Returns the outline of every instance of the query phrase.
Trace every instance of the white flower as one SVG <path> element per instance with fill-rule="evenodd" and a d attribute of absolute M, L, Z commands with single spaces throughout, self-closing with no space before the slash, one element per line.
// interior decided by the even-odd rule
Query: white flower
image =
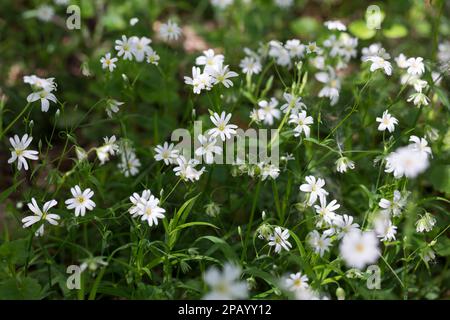
<path fill-rule="evenodd" d="M 216 142 L 217 142 L 216 138 L 210 136 L 209 139 L 203 135 L 200 134 L 198 137 L 199 143 L 200 141 L 201 146 L 195 150 L 195 154 L 198 156 L 204 156 L 205 161 L 208 165 L 209 164 L 213 163 L 214 159 L 214 154 L 222 155 L 222 149 L 220 146 L 216 146 Z"/>
<path fill-rule="evenodd" d="M 309 193 L 309 197 L 308 204 L 310 206 L 315 203 L 318 197 L 325 197 L 329 194 L 328 193 L 323 187 L 325 186 L 325 180 L 321 178 L 316 179 L 314 176 L 306 176 L 306 179 L 305 177 L 307 183 L 300 186 L 300 190 L 303 192 Z"/>
<path fill-rule="evenodd" d="M 441 64 L 445 65 L 449 66 L 448 65 L 450 61 L 450 41 L 446 41 L 444 42 L 439 44 L 438 47 L 438 60 L 439 60 Z"/>
<path fill-rule="evenodd" d="M 267 125 L 273 125 L 274 121 L 274 119 L 279 119 L 281 115 L 280 110 L 277 108 L 278 104 L 278 100 L 275 98 L 271 98 L 270 103 L 265 100 L 261 100 L 258 104 L 259 108 L 260 107 L 258 111 L 259 117 Z"/>
<path fill-rule="evenodd" d="M 300 40 L 296 39 L 290 39 L 292 40 L 287 40 L 285 45 L 284 47 L 288 50 L 290 57 L 295 58 L 295 57 L 299 58 L 303 57 L 305 49 L 305 45 L 301 44 Z"/>
<path fill-rule="evenodd" d="M 379 52 L 384 52 L 384 49 L 382 48 L 380 43 L 376 43 L 372 44 L 368 47 L 366 47 L 362 49 L 362 55 L 361 59 L 362 61 L 366 61 L 368 57 L 373 56 L 379 55 L 381 53 Z"/>
<path fill-rule="evenodd" d="M 154 150 L 155 152 L 156 153 L 154 157 L 156 161 L 163 161 L 167 165 L 176 163 L 176 160 L 178 157 L 179 150 L 175 149 L 174 148 L 174 144 L 172 143 L 169 145 L 166 141 L 162 146 L 158 144 Z"/>
<path fill-rule="evenodd" d="M 109 138 L 108 137 L 104 137 L 104 145 L 98 148 L 96 148 L 96 153 L 99 160 L 102 166 L 106 161 L 110 160 L 109 159 L 109 155 L 115 155 L 115 152 L 119 150 L 119 146 L 116 143 L 116 138 L 113 134 L 113 136 Z"/>
<path fill-rule="evenodd" d="M 310 61 L 311 65 L 320 70 L 321 70 L 325 69 L 326 65 L 325 62 L 325 58 L 322 56 L 316 56 L 311 58 L 310 57 Z"/>
<path fill-rule="evenodd" d="M 211 74 L 212 79 L 213 77 L 213 84 L 221 83 L 227 88 L 233 86 L 233 82 L 228 78 L 237 77 L 238 75 L 237 73 L 233 71 L 229 71 L 229 69 L 228 65 L 225 66 L 220 66 L 216 69 L 212 69 Z"/>
<path fill-rule="evenodd" d="M 306 51 L 308 54 L 315 53 L 318 55 L 321 55 L 323 53 L 323 49 L 317 46 L 316 42 L 309 42 L 306 46 Z"/>
<path fill-rule="evenodd" d="M 38 19 L 45 22 L 49 22 L 53 18 L 55 13 L 54 8 L 48 5 L 40 5 L 36 10 L 36 15 Z"/>
<path fill-rule="evenodd" d="M 397 57 L 395 59 L 398 67 L 403 69 L 408 68 L 409 65 L 407 61 L 408 61 L 408 58 L 402 53 Z"/>
<path fill-rule="evenodd" d="M 376 122 L 379 122 L 378 130 L 381 131 L 385 131 L 386 129 L 390 132 L 393 132 L 395 129 L 395 125 L 399 124 L 398 123 L 398 120 L 394 117 L 389 114 L 388 110 L 385 110 L 381 118 L 379 117 L 376 118 Z"/>
<path fill-rule="evenodd" d="M 384 58 L 380 56 L 374 55 L 376 56 L 371 56 L 367 57 L 364 61 L 369 61 L 372 63 L 370 69 L 371 73 L 379 69 L 383 69 L 385 74 L 389 76 L 392 74 L 392 67 L 391 63 Z"/>
<path fill-rule="evenodd" d="M 275 4 L 279 7 L 283 9 L 286 9 L 293 5 L 293 0 L 275 0 Z"/>
<path fill-rule="evenodd" d="M 108 263 L 103 256 L 98 256 L 100 257 L 90 257 L 86 259 L 82 260 L 80 267 L 81 272 L 84 272 L 87 268 L 90 271 L 95 273 L 97 270 L 99 266 L 106 266 L 109 264 Z"/>
<path fill-rule="evenodd" d="M 30 103 L 40 100 L 41 102 L 41 108 L 42 112 L 47 112 L 49 109 L 50 101 L 57 103 L 57 100 L 54 94 L 53 94 L 47 89 L 43 89 L 42 91 L 36 92 L 31 93 L 27 98 L 27 101 Z"/>
<path fill-rule="evenodd" d="M 118 165 L 118 167 L 125 176 L 125 177 L 134 176 L 139 173 L 139 169 L 141 165 L 140 161 L 137 157 L 134 151 L 126 151 L 121 154 L 121 161 Z"/>
<path fill-rule="evenodd" d="M 142 204 L 142 206 L 145 206 L 146 202 L 150 199 L 151 194 L 151 190 L 144 190 L 140 196 L 138 193 L 133 193 L 133 195 L 129 198 L 132 205 L 128 210 L 129 212 L 132 216 L 134 218 L 138 217 L 140 214 L 140 207 L 138 207 L 138 204 Z"/>
<path fill-rule="evenodd" d="M 329 97 L 331 105 L 336 104 L 339 98 L 339 93 L 341 85 L 340 81 L 333 69 L 329 67 L 327 72 L 320 72 L 315 75 L 316 80 L 320 82 L 326 84 L 320 91 L 318 95 L 320 97 Z"/>
<path fill-rule="evenodd" d="M 413 94 L 406 100 L 409 102 L 413 101 L 413 104 L 419 107 L 422 105 L 427 106 L 429 103 L 429 99 L 424 93 L 420 92 L 417 92 Z"/>
<path fill-rule="evenodd" d="M 178 24 L 168 19 L 167 23 L 162 23 L 159 29 L 159 36 L 165 41 L 174 41 L 178 40 L 181 35 L 182 31 Z"/>
<path fill-rule="evenodd" d="M 408 84 L 413 86 L 416 91 L 416 92 L 421 93 L 424 88 L 428 87 L 428 82 L 419 78 L 417 78 L 413 76 L 412 78 L 411 76 L 411 80 L 408 81 Z"/>
<path fill-rule="evenodd" d="M 116 62 L 119 60 L 116 58 L 111 58 L 111 54 L 109 53 L 108 52 L 105 56 L 100 59 L 101 64 L 102 62 L 102 67 L 103 69 L 107 69 L 108 68 L 111 73 L 116 67 L 115 61 Z"/>
<path fill-rule="evenodd" d="M 150 49 L 147 53 L 147 63 L 148 63 L 152 64 L 157 65 L 159 64 L 160 56 L 152 49 Z"/>
<path fill-rule="evenodd" d="M 241 268 L 231 263 L 224 263 L 223 272 L 221 272 L 215 267 L 210 267 L 204 275 L 204 281 L 210 288 L 210 292 L 203 297 L 204 300 L 225 300 L 244 299 L 248 297 L 248 288 L 247 283 L 243 281 L 239 281 L 241 274 Z"/>
<path fill-rule="evenodd" d="M 381 213 L 374 220 L 374 229 L 376 234 L 380 239 L 381 237 L 381 241 L 390 241 L 395 240 L 395 236 L 397 231 L 397 226 L 393 225 L 391 220 L 388 215 L 387 217 L 386 215 Z"/>
<path fill-rule="evenodd" d="M 193 92 L 197 94 L 200 94 L 201 90 L 210 90 L 211 88 L 212 83 L 212 79 L 209 73 L 203 72 L 205 73 L 202 73 L 199 67 L 192 67 L 192 78 L 187 76 L 184 77 L 185 83 L 193 86 Z"/>
<path fill-rule="evenodd" d="M 30 84 L 32 87 L 34 91 L 38 91 L 45 90 L 51 92 L 51 91 L 55 91 L 57 87 L 57 85 L 54 80 L 56 79 L 54 78 L 49 78 L 45 79 L 35 76 L 37 75 L 32 75 L 30 76 L 24 76 L 23 79 L 24 83 Z"/>
<path fill-rule="evenodd" d="M 393 197 L 392 201 L 382 198 L 379 202 L 379 207 L 383 209 L 382 212 L 388 215 L 399 216 L 401 213 L 406 204 L 407 196 L 402 196 L 401 192 L 397 190 L 394 190 Z"/>
<path fill-rule="evenodd" d="M 329 247 L 331 246 L 331 239 L 325 234 L 320 235 L 320 233 L 316 230 L 312 230 L 307 236 L 307 241 L 316 254 L 319 254 L 322 258 L 326 251 L 329 251 Z"/>
<path fill-rule="evenodd" d="M 138 215 L 142 216 L 141 219 L 143 221 L 148 221 L 149 226 L 158 225 L 158 219 L 162 219 L 165 218 L 164 211 L 165 213 L 165 209 L 159 207 L 159 199 L 150 194 L 149 199 L 141 198 L 140 201 L 136 203 Z"/>
<path fill-rule="evenodd" d="M 291 62 L 290 55 L 289 51 L 283 46 L 281 42 L 273 40 L 269 42 L 269 53 L 268 51 L 269 56 L 274 58 L 275 59 L 277 64 L 281 66 L 289 66 Z"/>
<path fill-rule="evenodd" d="M 295 124 L 294 133 L 294 137 L 299 137 L 302 132 L 304 132 L 306 138 L 310 136 L 310 130 L 309 125 L 313 124 L 313 119 L 311 116 L 307 116 L 306 111 L 302 111 L 298 113 L 291 114 L 290 117 L 289 123 L 291 123 Z"/>
<path fill-rule="evenodd" d="M 342 31 L 346 31 L 347 28 L 346 27 L 342 22 L 338 20 L 333 20 L 335 21 L 327 21 L 323 24 L 330 30 L 335 30 Z"/>
<path fill-rule="evenodd" d="M 273 164 L 265 163 L 264 162 L 257 165 L 260 167 L 261 173 L 261 180 L 263 181 L 270 177 L 273 179 L 276 179 L 279 175 L 280 171 L 279 167 Z"/>
<path fill-rule="evenodd" d="M 116 45 L 114 49 L 118 51 L 118 56 L 122 58 L 122 55 L 124 60 L 132 60 L 133 58 L 133 52 L 132 54 L 133 48 L 133 40 L 132 38 L 128 39 L 125 35 L 122 35 L 122 40 L 117 40 L 115 41 Z"/>
<path fill-rule="evenodd" d="M 337 205 L 337 200 L 333 200 L 327 204 L 326 197 L 321 197 L 319 198 L 320 202 L 320 207 L 319 205 L 315 205 L 316 212 L 319 216 L 319 223 L 317 223 L 321 226 L 324 221 L 327 225 L 331 225 L 336 218 L 336 214 L 335 211 L 341 207 L 338 203 Z"/>
<path fill-rule="evenodd" d="M 231 120 L 232 113 L 226 114 L 224 110 L 219 117 L 218 112 L 210 116 L 210 119 L 216 127 L 208 130 L 209 135 L 214 138 L 220 136 L 221 140 L 224 141 L 231 138 L 231 136 L 236 134 L 237 125 L 227 123 Z"/>
<path fill-rule="evenodd" d="M 174 171 L 176 176 L 178 176 L 185 181 L 192 181 L 190 182 L 198 181 L 203 173 L 205 169 L 203 166 L 201 170 L 196 170 L 195 167 L 200 163 L 196 160 L 194 159 L 187 161 L 184 156 L 180 156 L 177 158 L 177 162 L 178 166 L 177 166 L 172 170 Z"/>
<path fill-rule="evenodd" d="M 67 209 L 72 210 L 70 209 L 75 209 L 75 216 L 77 217 L 81 215 L 83 217 L 87 210 L 92 211 L 96 205 L 91 199 L 94 194 L 94 192 L 89 188 L 82 191 L 78 185 L 70 189 L 71 193 L 73 197 L 65 201 L 66 206 L 67 204 Z"/>
<path fill-rule="evenodd" d="M 289 110 L 293 113 L 297 113 L 301 110 L 303 109 L 307 109 L 306 105 L 302 102 L 302 98 L 301 97 L 297 97 L 293 95 L 286 92 L 282 94 L 284 99 L 285 99 L 286 103 L 281 106 L 280 109 L 283 113 L 287 113 Z"/>
<path fill-rule="evenodd" d="M 129 23 L 131 26 L 135 26 L 139 21 L 139 19 L 135 17 L 134 17 L 130 19 Z"/>
<path fill-rule="evenodd" d="M 70 2 L 70 0 L 54 0 L 54 3 L 58 5 L 68 5 Z"/>
<path fill-rule="evenodd" d="M 428 156 L 428 155 L 432 156 L 432 151 L 428 144 L 427 140 L 424 138 L 420 138 L 416 136 L 412 135 L 414 136 L 410 136 L 409 141 L 413 144 L 411 144 L 408 146 L 414 150 L 421 152 Z"/>
<path fill-rule="evenodd" d="M 224 60 L 224 56 L 220 54 L 216 55 L 213 49 L 209 49 L 205 51 L 203 51 L 203 55 L 196 58 L 196 64 L 199 65 L 204 65 L 205 67 L 204 71 L 207 73 L 212 73 L 213 70 L 218 70 L 223 64 Z"/>
<path fill-rule="evenodd" d="M 345 173 L 347 170 L 348 169 L 353 170 L 355 167 L 355 165 L 353 161 L 346 157 L 342 156 L 336 162 L 336 168 L 337 172 L 341 173 Z"/>
<path fill-rule="evenodd" d="M 106 102 L 106 111 L 109 118 L 112 118 L 113 113 L 116 113 L 120 111 L 119 106 L 123 105 L 125 103 L 112 99 L 108 99 Z"/>
<path fill-rule="evenodd" d="M 344 236 L 340 245 L 340 253 L 342 257 L 346 263 L 348 267 L 354 267 L 360 269 L 364 268 L 366 265 L 375 263 L 378 259 L 380 255 L 380 251 L 378 247 L 379 242 L 373 232 L 368 232 L 354 231 Z"/>
<path fill-rule="evenodd" d="M 53 200 L 46 202 L 43 207 L 42 211 L 38 206 L 35 199 L 33 197 L 30 204 L 28 202 L 28 207 L 35 215 L 28 216 L 22 219 L 22 223 L 24 223 L 23 228 L 27 228 L 36 223 L 42 221 L 46 221 L 53 225 L 58 225 L 58 221 L 60 218 L 60 216 L 56 214 L 52 214 L 48 212 L 51 208 L 57 205 L 57 201 Z M 42 236 L 44 232 L 44 224 L 42 224 L 35 233 L 35 236 Z"/>
<path fill-rule="evenodd" d="M 418 76 L 422 75 L 425 71 L 425 67 L 423 62 L 423 58 L 419 57 L 415 58 L 410 58 L 407 60 L 407 64 L 408 70 L 407 68 L 407 73 L 411 75 L 418 75 Z"/>
<path fill-rule="evenodd" d="M 243 72 L 248 75 L 257 74 L 261 73 L 262 67 L 260 61 L 260 60 L 253 57 L 246 57 L 240 61 L 240 65 L 239 65 Z"/>
<path fill-rule="evenodd" d="M 299 273 L 289 275 L 289 278 L 285 279 L 285 285 L 287 289 L 293 292 L 309 287 L 308 281 L 309 281 L 308 277 L 300 272 L 297 272 Z"/>
<path fill-rule="evenodd" d="M 144 37 L 139 38 L 134 36 L 130 38 L 129 43 L 131 43 L 131 51 L 134 56 L 135 56 L 136 60 L 136 61 L 140 62 L 144 61 L 145 57 L 152 51 L 152 49 L 149 45 L 152 41 L 151 39 Z"/>
<path fill-rule="evenodd" d="M 335 220 L 333 222 L 333 227 L 325 231 L 324 234 L 328 235 L 329 236 L 336 234 L 338 239 L 340 239 L 345 236 L 345 235 L 354 231 L 358 231 L 359 230 L 359 226 L 357 223 L 353 223 L 353 217 L 349 215 L 345 214 L 343 215 L 337 215 L 335 216 Z"/>
<path fill-rule="evenodd" d="M 269 237 L 269 246 L 275 246 L 275 251 L 276 253 L 280 253 L 282 249 L 289 251 L 292 247 L 291 243 L 287 240 L 290 236 L 289 231 L 288 229 L 281 230 L 283 229 L 280 227 L 276 227 L 273 234 Z"/>
<path fill-rule="evenodd" d="M 8 161 L 8 163 L 12 163 L 17 160 L 17 169 L 21 171 L 22 165 L 26 171 L 29 167 L 26 159 L 34 160 L 38 160 L 38 151 L 32 150 L 27 150 L 33 138 L 27 134 L 24 134 L 20 140 L 19 135 L 15 135 L 14 138 L 9 138 L 10 143 L 13 149 L 11 151 L 11 157 Z"/>
<path fill-rule="evenodd" d="M 223 10 L 224 9 L 233 4 L 234 0 L 211 0 L 211 4 L 219 9 Z"/>
<path fill-rule="evenodd" d="M 436 223 L 436 219 L 428 212 L 426 212 L 416 223 L 416 231 L 420 233 L 423 233 L 424 231 L 429 232 L 431 231 Z"/>
<path fill-rule="evenodd" d="M 409 147 L 400 147 L 395 151 L 389 154 L 386 158 L 386 165 L 385 172 L 393 173 L 395 178 L 399 179 L 404 176 L 408 178 L 414 178 L 427 169 L 429 165 L 427 154 Z"/>

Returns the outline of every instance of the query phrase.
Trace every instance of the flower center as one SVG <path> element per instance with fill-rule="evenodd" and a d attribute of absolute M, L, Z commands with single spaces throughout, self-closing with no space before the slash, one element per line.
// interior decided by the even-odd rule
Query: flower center
<path fill-rule="evenodd" d="M 363 244 L 359 243 L 358 243 L 355 248 L 358 253 L 360 253 L 364 252 L 364 248 L 365 249 Z"/>
<path fill-rule="evenodd" d="M 81 203 L 80 204 L 84 203 L 85 199 L 83 196 L 79 196 L 78 198 L 77 196 L 77 202 Z"/>

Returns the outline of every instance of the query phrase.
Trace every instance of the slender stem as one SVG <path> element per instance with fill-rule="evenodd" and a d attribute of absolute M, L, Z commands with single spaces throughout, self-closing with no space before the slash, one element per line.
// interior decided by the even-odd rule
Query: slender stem
<path fill-rule="evenodd" d="M 22 110 L 18 116 L 10 123 L 9 124 L 0 134 L 0 140 L 11 128 L 23 115 L 27 110 L 30 105 L 30 103 L 27 103 L 27 104 Z"/>

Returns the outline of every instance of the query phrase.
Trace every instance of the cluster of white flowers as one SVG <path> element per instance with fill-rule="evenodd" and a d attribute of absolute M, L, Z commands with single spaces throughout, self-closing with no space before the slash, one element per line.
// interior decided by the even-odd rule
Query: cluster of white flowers
<path fill-rule="evenodd" d="M 236 72 L 230 71 L 228 65 L 223 65 L 225 59 L 223 55 L 219 54 L 216 55 L 213 49 L 210 49 L 203 51 L 203 55 L 196 58 L 196 66 L 192 67 L 192 77 L 185 76 L 184 79 L 186 84 L 193 86 L 193 92 L 198 95 L 203 90 L 210 90 L 215 85 L 220 83 L 227 88 L 233 86 L 233 83 L 230 78 L 239 76 Z M 203 70 L 202 72 L 199 66 L 204 66 Z"/>
<path fill-rule="evenodd" d="M 40 100 L 41 104 L 41 108 L 42 112 L 47 112 L 49 109 L 50 101 L 56 103 L 57 103 L 57 99 L 52 92 L 57 90 L 57 85 L 54 78 L 49 78 L 45 79 L 38 77 L 35 74 L 30 76 L 23 76 L 24 83 L 30 84 L 32 88 L 33 92 L 27 97 L 27 101 L 30 103 Z"/>
<path fill-rule="evenodd" d="M 133 36 L 129 38 L 122 34 L 122 38 L 115 41 L 115 49 L 117 52 L 117 56 L 122 58 L 123 60 L 127 60 L 132 61 L 133 59 L 139 62 L 143 62 L 145 59 L 148 63 L 158 65 L 160 57 L 156 52 L 150 45 L 152 42 L 151 38 Z M 103 69 L 108 69 L 111 73 L 116 67 L 116 63 L 119 59 L 111 56 L 111 53 L 107 53 L 100 60 Z"/>
<path fill-rule="evenodd" d="M 159 206 L 160 200 L 152 194 L 150 190 L 144 190 L 141 195 L 135 193 L 129 198 L 132 205 L 129 209 L 129 213 L 131 214 L 133 218 L 140 218 L 141 221 L 147 221 L 149 226 L 158 225 L 158 219 L 166 218 L 164 214 L 165 210 Z"/>
<path fill-rule="evenodd" d="M 35 236 L 42 236 L 44 233 L 44 223 L 47 222 L 52 225 L 58 225 L 61 218 L 58 214 L 50 213 L 50 209 L 54 207 L 59 203 L 55 200 L 51 200 L 45 203 L 41 211 L 34 197 L 32 198 L 30 203 L 28 203 L 28 207 L 33 214 L 22 219 L 23 228 L 27 228 L 39 222 L 39 228 L 35 231 Z M 70 190 L 73 197 L 65 201 L 68 210 L 74 209 L 74 213 L 76 217 L 85 215 L 87 209 L 90 211 L 94 209 L 96 205 L 91 199 L 95 193 L 92 190 L 88 188 L 82 191 L 78 185 L 70 189 Z"/>
<path fill-rule="evenodd" d="M 206 132 L 206 135 L 201 134 L 197 137 L 200 144 L 198 148 L 195 149 L 195 155 L 204 159 L 206 164 L 212 164 L 214 161 L 214 156 L 222 154 L 223 150 L 222 146 L 218 145 L 218 141 L 224 142 L 233 137 L 236 133 L 237 126 L 229 123 L 232 116 L 232 113 L 227 114 L 224 110 L 220 115 L 216 113 L 211 114 L 210 119 L 214 126 Z M 173 170 L 176 176 L 178 176 L 184 180 L 193 182 L 199 180 L 205 169 L 203 166 L 200 170 L 195 169 L 196 166 L 201 163 L 199 159 L 187 159 L 172 144 L 166 142 L 162 145 L 157 145 L 155 149 L 155 160 L 162 161 L 167 165 L 175 164 L 176 165 Z"/>
<path fill-rule="evenodd" d="M 413 101 L 413 104 L 419 107 L 423 105 L 426 106 L 429 102 L 429 98 L 422 91 L 428 87 L 428 82 L 420 78 L 425 72 L 425 67 L 422 57 L 411 58 L 407 58 L 404 54 L 400 54 L 396 59 L 397 66 L 402 70 L 406 70 L 401 77 L 401 85 L 408 85 L 414 88 L 415 92 L 408 97 L 407 101 L 409 102 Z"/>
<path fill-rule="evenodd" d="M 319 199 L 320 205 L 313 205 L 317 214 L 316 219 L 316 228 L 324 230 L 322 234 L 317 230 L 311 231 L 307 236 L 306 241 L 316 254 L 322 257 L 331 247 L 333 242 L 333 238 L 342 239 L 340 246 L 340 250 L 341 256 L 350 267 L 362 268 L 367 264 L 375 262 L 379 256 L 378 242 L 374 232 L 366 231 L 361 231 L 359 225 L 353 222 L 353 217 L 346 214 L 341 215 L 335 212 L 341 207 L 335 200 L 328 202 L 326 198 L 329 194 L 324 188 L 325 184 L 325 180 L 310 175 L 305 178 L 307 183 L 301 185 L 299 189 L 303 192 L 308 193 L 307 206 L 311 206 Z"/>
<path fill-rule="evenodd" d="M 398 149 L 391 153 L 386 158 L 386 165 L 385 172 L 393 173 L 394 177 L 398 179 L 404 176 L 408 178 L 414 178 L 416 177 L 427 169 L 429 165 L 429 158 L 432 154 L 431 150 L 426 139 L 415 136 L 411 136 L 410 139 L 411 144 L 407 146 L 398 148 Z"/>
<path fill-rule="evenodd" d="M 395 240 L 397 231 L 397 227 L 394 223 L 392 219 L 393 217 L 397 217 L 401 215 L 402 211 L 406 205 L 409 193 L 406 192 L 402 194 L 399 190 L 394 190 L 392 200 L 390 200 L 383 198 L 379 201 L 380 212 L 374 217 L 373 222 L 374 230 L 377 236 L 383 241 L 390 241 Z"/>
<path fill-rule="evenodd" d="M 379 69 L 383 71 L 386 75 L 391 76 L 392 74 L 392 64 L 388 61 L 391 57 L 381 45 L 377 44 L 373 44 L 367 48 L 363 48 L 362 53 L 362 62 L 371 62 L 370 71 L 374 72 Z"/>

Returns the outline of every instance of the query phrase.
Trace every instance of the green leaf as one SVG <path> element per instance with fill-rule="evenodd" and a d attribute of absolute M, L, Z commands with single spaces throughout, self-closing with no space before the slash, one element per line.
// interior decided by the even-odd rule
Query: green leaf
<path fill-rule="evenodd" d="M 173 230 L 172 230 L 170 234 L 171 234 L 185 228 L 189 228 L 195 226 L 208 226 L 216 229 L 220 229 L 218 227 L 210 223 L 204 222 L 189 222 L 178 226 Z"/>
<path fill-rule="evenodd" d="M 369 29 L 367 26 L 365 21 L 361 20 L 356 20 L 349 25 L 349 31 L 354 35 L 360 39 L 366 40 L 371 38 L 375 36 L 376 32 L 376 29 Z"/>
<path fill-rule="evenodd" d="M 213 253 L 216 249 L 216 248 L 221 250 L 226 258 L 230 261 L 238 261 L 238 259 L 234 251 L 228 243 L 224 240 L 220 238 L 213 236 L 204 236 L 199 238 L 193 243 L 196 243 L 204 239 L 209 240 L 209 241 L 214 243 L 214 246 L 211 247 L 205 255 L 209 255 Z"/>
<path fill-rule="evenodd" d="M 311 17 L 303 17 L 292 22 L 290 25 L 291 30 L 297 35 L 306 37 L 307 38 L 311 38 L 316 33 L 317 33 L 321 25 L 319 24 L 317 20 Z"/>
<path fill-rule="evenodd" d="M 12 241 L 4 243 L 0 247 L 0 260 L 5 260 L 12 264 L 17 265 L 21 265 L 25 264 L 28 253 L 27 248 L 28 240 L 24 239 L 21 239 Z"/>
<path fill-rule="evenodd" d="M 439 191 L 448 194 L 450 194 L 450 165 L 436 165 L 430 169 L 429 179 L 434 188 Z"/>
<path fill-rule="evenodd" d="M 408 35 L 408 31 L 406 27 L 400 24 L 394 24 L 389 29 L 385 29 L 384 28 L 383 33 L 386 37 L 395 39 L 404 37 Z"/>
<path fill-rule="evenodd" d="M 0 300 L 37 300 L 43 298 L 42 289 L 40 285 L 36 279 L 31 278 L 23 278 L 11 279 L 1 282 L 0 283 Z"/>

